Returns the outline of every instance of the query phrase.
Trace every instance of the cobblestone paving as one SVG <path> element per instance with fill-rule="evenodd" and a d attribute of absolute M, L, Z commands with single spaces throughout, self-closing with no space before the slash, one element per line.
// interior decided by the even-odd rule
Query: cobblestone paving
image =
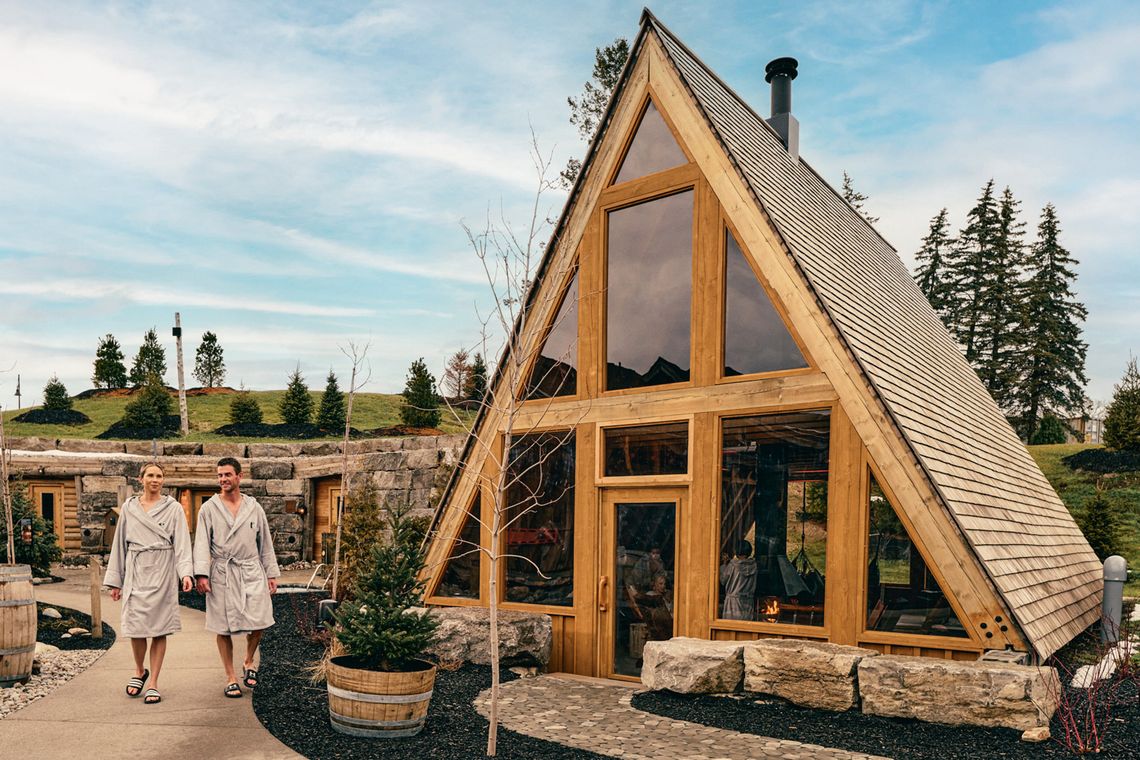
<path fill-rule="evenodd" d="M 554 676 L 542 676 L 535 678 L 522 678 L 500 686 L 500 725 L 515 732 L 627 760 L 735 760 L 744 758 L 790 760 L 855 760 L 875 757 L 825 747 L 740 733 L 662 717 L 638 711 L 630 706 L 631 696 L 637 688 L 591 682 Z M 481 714 L 487 717 L 490 694 L 488 690 L 480 694 L 475 704 Z"/>

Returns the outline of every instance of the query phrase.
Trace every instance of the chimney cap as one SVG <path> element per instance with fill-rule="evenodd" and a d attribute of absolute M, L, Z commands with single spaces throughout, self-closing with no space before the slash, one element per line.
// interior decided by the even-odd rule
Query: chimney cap
<path fill-rule="evenodd" d="M 766 65 L 765 69 L 766 73 L 765 78 L 766 82 L 771 83 L 774 77 L 783 75 L 787 76 L 791 79 L 795 79 L 798 74 L 798 61 L 792 57 L 782 57 L 773 60 Z"/>

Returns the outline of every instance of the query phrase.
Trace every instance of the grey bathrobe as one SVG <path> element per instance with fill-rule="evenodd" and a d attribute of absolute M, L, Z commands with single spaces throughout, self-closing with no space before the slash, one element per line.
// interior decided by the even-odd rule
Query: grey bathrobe
<path fill-rule="evenodd" d="M 147 638 L 167 635 L 180 630 L 178 595 L 180 578 L 193 575 L 190 537 L 185 514 L 180 503 L 165 495 L 148 511 L 144 511 L 136 495 L 122 505 L 104 579 L 104 585 L 121 589 L 121 634 L 129 638 Z"/>
<path fill-rule="evenodd" d="M 206 629 L 219 634 L 229 635 L 265 629 L 274 623 L 267 579 L 279 577 L 280 573 L 265 512 L 254 498 L 244 495 L 236 517 L 232 516 L 218 494 L 202 505 L 199 512 L 193 551 L 194 575 L 209 577 L 211 589 L 206 598 Z"/>

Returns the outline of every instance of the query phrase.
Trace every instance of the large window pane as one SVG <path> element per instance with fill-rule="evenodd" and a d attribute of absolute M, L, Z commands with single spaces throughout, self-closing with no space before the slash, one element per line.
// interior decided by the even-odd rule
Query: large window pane
<path fill-rule="evenodd" d="M 664 120 L 651 100 L 624 159 L 614 183 L 618 184 L 650 174 L 685 164 L 688 160 L 678 145 Z"/>
<path fill-rule="evenodd" d="M 577 274 L 575 272 L 562 303 L 546 337 L 540 354 L 535 360 L 527 386 L 526 399 L 545 398 L 572 395 L 576 393 L 578 306 Z"/>
<path fill-rule="evenodd" d="M 731 233 L 726 230 L 724 376 L 730 376 L 806 367 L 807 363 Z"/>
<path fill-rule="evenodd" d="M 505 600 L 514 602 L 566 606 L 573 604 L 573 571 L 575 440 L 573 430 L 518 436 L 511 447 L 507 490 L 506 539 L 507 547 Z"/>
<path fill-rule="evenodd" d="M 829 462 L 829 411 L 804 412 L 725 419 L 723 425 L 721 504 L 721 537 L 719 613 L 721 618 L 823 626 L 827 523 L 827 482 Z"/>
<path fill-rule="evenodd" d="M 471 508 L 466 516 L 458 538 L 453 544 L 449 557 L 435 595 L 440 597 L 455 598 L 478 599 L 480 595 L 480 527 L 479 518 L 481 514 L 480 499 L 477 494 Z"/>
<path fill-rule="evenodd" d="M 688 422 L 644 426 L 611 428 L 605 430 L 605 476 L 633 476 L 683 474 L 687 473 L 688 453 Z"/>
<path fill-rule="evenodd" d="M 617 549 L 614 568 L 616 609 L 614 620 L 614 673 L 632 676 L 640 675 L 645 641 L 660 641 L 672 638 L 674 630 L 674 617 L 676 506 L 674 502 L 626 503 L 616 503 Z"/>
<path fill-rule="evenodd" d="M 868 571 L 867 592 L 868 611 L 867 630 L 959 637 L 968 636 L 890 502 L 872 474 L 869 501 Z"/>
<path fill-rule="evenodd" d="M 693 191 L 687 191 L 610 212 L 608 218 L 607 286 L 606 291 L 607 389 L 611 390 L 688 381 L 690 365 L 690 324 L 692 277 L 692 237 Z"/>

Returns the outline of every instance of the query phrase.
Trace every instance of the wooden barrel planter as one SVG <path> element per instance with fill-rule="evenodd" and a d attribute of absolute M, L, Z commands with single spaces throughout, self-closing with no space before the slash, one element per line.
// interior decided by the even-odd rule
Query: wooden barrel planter
<path fill-rule="evenodd" d="M 35 602 L 31 568 L 27 565 L 0 565 L 0 686 L 5 687 L 27 682 L 31 674 L 37 634 L 37 610 Z"/>
<path fill-rule="evenodd" d="M 396 738 L 413 736 L 421 731 L 425 720 L 436 674 L 436 667 L 430 663 L 417 661 L 423 669 L 401 672 L 382 672 L 353 667 L 355 660 L 351 656 L 332 657 L 327 670 L 327 685 L 331 726 L 338 732 L 358 737 L 373 738 Z"/>

